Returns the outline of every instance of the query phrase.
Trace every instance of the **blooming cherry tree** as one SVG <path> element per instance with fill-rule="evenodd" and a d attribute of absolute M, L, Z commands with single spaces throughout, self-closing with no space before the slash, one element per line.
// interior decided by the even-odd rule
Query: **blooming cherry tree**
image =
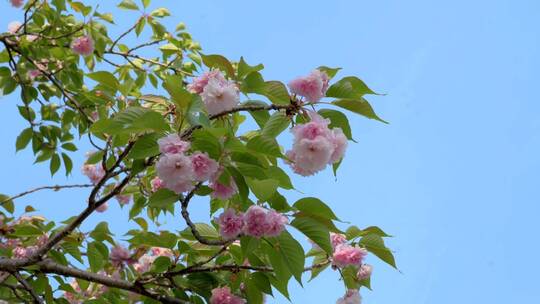
<path fill-rule="evenodd" d="M 289 283 L 292 278 L 302 284 L 308 272 L 313 280 L 324 270 L 336 272 L 344 286 L 343 292 L 335 295 L 338 303 L 360 303 L 360 288 L 370 286 L 372 267 L 363 261 L 372 255 L 395 267 L 394 257 L 383 241 L 388 235 L 378 227 L 346 226 L 327 204 L 314 197 L 305 197 L 293 202 L 286 198 L 287 191 L 295 189 L 293 182 L 331 168 L 335 173 L 342 163 L 346 165 L 346 148 L 353 135 L 346 115 L 355 114 L 382 122 L 364 96 L 375 93 L 358 77 L 335 78 L 340 69 L 321 66 L 302 76 L 285 83 L 263 79 L 263 64 L 250 65 L 242 58 L 234 62 L 218 54 L 205 54 L 181 23 L 173 31 L 162 25 L 159 20 L 170 15 L 166 7 L 149 11 L 150 0 L 142 0 L 140 5 L 131 0 L 120 1 L 118 8 L 142 13 L 118 36 L 110 36 L 107 25 L 114 23 L 113 15 L 80 2 L 68 0 L 11 1 L 11 5 L 21 9 L 21 21 L 10 22 L 5 33 L 0 34 L 0 90 L 5 96 L 20 91 L 19 113 L 28 125 L 16 139 L 16 150 L 29 149 L 35 154 L 37 164 L 48 164 L 52 176 L 63 169 L 68 177 L 75 168 L 71 157 L 83 143 L 93 146 L 80 170 L 88 179 L 88 183 L 46 186 L 0 197 L 0 303 L 209 303 L 213 304 L 260 303 L 277 292 L 289 298 Z M 22 211 L 17 201 L 22 197 L 46 189 L 58 191 L 71 188 L 87 188 L 87 196 L 79 198 L 80 213 L 58 223 L 33 214 L 32 206 Z M 129 210 L 124 218 L 140 227 L 126 232 L 127 239 L 121 240 L 110 231 L 106 220 L 88 231 L 80 226 L 97 211 L 107 215 L 108 207 L 115 202 Z M 196 196 L 209 202 L 211 215 L 206 222 L 194 222 L 190 216 L 191 202 Z M 159 226 L 162 213 L 177 219 L 175 230 L 151 229 Z M 281 136 L 288 129 L 292 134 L 292 144 L 285 144 Z M 139 36 L 135 45 L 124 44 L 128 35 Z"/>

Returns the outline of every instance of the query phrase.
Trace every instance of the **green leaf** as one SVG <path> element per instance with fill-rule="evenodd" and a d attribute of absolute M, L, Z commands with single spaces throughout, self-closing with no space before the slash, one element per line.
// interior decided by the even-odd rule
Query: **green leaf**
<path fill-rule="evenodd" d="M 261 135 L 260 136 L 256 136 L 252 138 L 247 142 L 246 147 L 250 150 L 271 156 L 276 157 L 281 157 L 282 155 L 277 141 L 273 138 Z"/>
<path fill-rule="evenodd" d="M 300 217 L 294 219 L 291 223 L 292 226 L 296 228 L 318 245 L 330 255 L 332 254 L 332 247 L 330 241 L 329 232 L 328 228 L 317 221 L 311 218 L 305 217 Z"/>
<path fill-rule="evenodd" d="M 170 190 L 163 188 L 162 188 L 152 194 L 149 200 L 149 207 L 164 209 L 175 203 L 179 198 L 178 194 Z"/>
<path fill-rule="evenodd" d="M 395 263 L 395 259 L 391 251 L 385 246 L 384 241 L 380 235 L 374 234 L 368 234 L 360 240 L 359 244 L 365 247 L 369 251 L 375 255 L 388 264 L 397 269 L 397 267 Z"/>
<path fill-rule="evenodd" d="M 317 112 L 323 117 L 329 119 L 331 121 L 329 125 L 330 128 L 340 128 L 343 132 L 346 137 L 350 140 L 353 140 L 352 135 L 351 128 L 348 120 L 346 115 L 339 111 L 328 109 L 322 109 Z"/>
<path fill-rule="evenodd" d="M 159 132 L 168 131 L 169 126 L 161 114 L 149 109 L 140 107 L 129 107 L 116 115 L 112 119 L 106 120 L 101 120 L 92 125 L 91 131 L 95 133 L 107 133 L 114 135 L 125 133 L 134 133 L 154 131 Z"/>
<path fill-rule="evenodd" d="M 267 294 L 272 295 L 271 283 L 268 277 L 265 273 L 261 272 L 255 272 L 251 274 L 251 279 L 258 289 Z"/>
<path fill-rule="evenodd" d="M 151 0 L 142 0 L 142 3 L 145 8 L 147 8 L 150 4 Z"/>
<path fill-rule="evenodd" d="M 333 97 L 347 99 L 358 99 L 362 98 L 365 94 L 377 94 L 368 87 L 363 81 L 358 78 L 353 76 L 343 78 L 329 87 L 326 93 L 326 97 Z"/>
<path fill-rule="evenodd" d="M 278 81 L 268 81 L 264 83 L 263 89 L 260 94 L 265 96 L 271 101 L 276 104 L 290 104 L 290 96 L 285 85 Z"/>
<path fill-rule="evenodd" d="M 72 142 L 68 142 L 63 144 L 62 143 L 62 148 L 66 150 L 74 152 L 75 151 L 77 151 L 77 147 Z"/>
<path fill-rule="evenodd" d="M 315 278 L 331 264 L 329 263 L 324 266 L 320 267 L 314 267 L 311 272 L 311 277 L 309 281 L 311 281 Z M 314 265 L 319 264 L 325 262 L 327 259 L 326 255 L 320 254 L 314 257 L 312 265 Z"/>
<path fill-rule="evenodd" d="M 93 242 L 88 245 L 87 250 L 87 256 L 91 271 L 95 273 L 96 273 L 101 269 L 102 269 L 105 263 L 106 260 L 107 262 L 108 257 L 103 257 L 99 249 L 98 248 L 97 242 Z"/>
<path fill-rule="evenodd" d="M 251 66 L 245 62 L 243 57 L 241 57 L 239 63 L 238 62 L 237 74 L 237 78 L 240 79 L 252 72 L 257 72 L 263 69 L 264 65 L 263 64 L 259 64 L 255 66 Z"/>
<path fill-rule="evenodd" d="M 166 256 L 160 256 L 156 258 L 152 264 L 152 269 L 150 269 L 154 272 L 159 273 L 166 271 L 172 264 L 172 262 L 170 258 Z"/>
<path fill-rule="evenodd" d="M 278 186 L 278 181 L 273 179 L 258 180 L 254 179 L 249 179 L 249 177 L 246 181 L 252 191 L 258 199 L 262 202 L 266 201 L 272 197 L 276 191 Z"/>
<path fill-rule="evenodd" d="M 194 132 L 192 146 L 193 150 L 198 151 L 207 152 L 210 157 L 214 159 L 219 159 L 221 154 L 221 145 L 219 141 L 209 130 L 205 129 L 201 129 Z"/>
<path fill-rule="evenodd" d="M 356 226 L 350 226 L 346 231 L 346 235 L 348 240 L 350 240 L 354 239 L 358 237 L 364 236 L 368 234 L 373 234 L 377 235 L 381 237 L 392 237 L 386 233 L 380 228 L 375 226 L 371 226 L 364 229 L 361 229 Z"/>
<path fill-rule="evenodd" d="M 12 200 L 8 198 L 10 198 L 10 197 L 3 194 L 0 194 L 0 202 L 2 202 L 1 205 L 4 209 L 10 213 L 13 213 L 14 211 L 14 204 Z"/>
<path fill-rule="evenodd" d="M 277 237 L 277 241 L 275 245 L 277 250 L 279 251 L 283 258 L 290 271 L 297 281 L 302 285 L 301 279 L 304 269 L 305 259 L 305 255 L 302 247 L 299 242 L 292 237 L 288 231 L 284 231 Z"/>
<path fill-rule="evenodd" d="M 356 100 L 352 99 L 341 99 L 333 101 L 332 104 L 364 116 L 368 118 L 377 120 L 384 123 L 389 123 L 382 119 L 376 114 L 371 106 L 368 101 L 362 98 Z"/>
<path fill-rule="evenodd" d="M 319 70 L 326 73 L 331 80 L 335 75 L 336 75 L 338 71 L 342 69 L 343 68 L 332 68 L 324 66 L 321 66 L 317 68 Z"/>
<path fill-rule="evenodd" d="M 215 239 L 219 238 L 219 234 L 215 228 L 205 223 L 195 223 L 195 226 L 197 230 L 204 238 Z M 195 240 L 195 239 L 189 227 L 188 227 L 180 233 L 182 237 L 183 237 L 187 239 Z"/>
<path fill-rule="evenodd" d="M 350 267 L 346 267 L 342 270 L 342 274 L 344 281 L 345 284 L 348 289 L 358 289 L 361 285 L 358 279 L 357 274 L 357 269 L 356 267 L 348 266 Z"/>
<path fill-rule="evenodd" d="M 279 184 L 280 187 L 286 189 L 292 189 L 294 188 L 291 182 L 290 178 L 282 169 L 277 166 L 270 166 L 267 170 L 266 172 L 268 176 L 274 179 L 278 180 Z"/>
<path fill-rule="evenodd" d="M 208 55 L 200 54 L 204 64 L 208 67 L 218 69 L 224 71 L 230 78 L 234 77 L 234 69 L 232 65 L 229 61 L 228 59 L 223 56 L 219 55 Z"/>
<path fill-rule="evenodd" d="M 31 139 L 33 134 L 33 129 L 31 128 L 27 128 L 23 130 L 17 138 L 16 141 L 16 151 L 22 150 L 23 149 L 27 146 Z"/>
<path fill-rule="evenodd" d="M 176 75 L 168 75 L 163 83 L 163 86 L 167 91 L 170 95 L 173 102 L 177 105 L 179 110 L 184 111 L 189 105 L 194 95 L 192 94 L 183 87 L 183 81 L 181 77 Z"/>
<path fill-rule="evenodd" d="M 248 303 L 253 304 L 263 304 L 263 295 L 261 291 L 259 289 L 255 282 L 252 278 L 248 278 L 250 279 L 246 280 L 246 284 L 245 284 Z"/>
<path fill-rule="evenodd" d="M 268 120 L 262 129 L 261 134 L 265 136 L 272 137 L 276 137 L 284 131 L 290 124 L 291 120 L 287 116 L 280 112 L 275 112 Z"/>
<path fill-rule="evenodd" d="M 123 0 L 119 5 L 118 3 L 118 7 L 124 9 L 132 10 L 136 10 L 140 9 L 138 7 L 133 0 Z"/>
<path fill-rule="evenodd" d="M 317 198 L 313 197 L 308 197 L 297 200 L 292 206 L 307 215 L 312 215 L 326 219 L 331 220 L 339 220 L 332 210 L 327 205 Z"/>
<path fill-rule="evenodd" d="M 112 92 L 116 92 L 118 90 L 119 84 L 118 80 L 114 77 L 114 75 L 109 72 L 105 71 L 99 71 L 87 74 L 87 78 L 88 77 L 97 82 Z"/>
<path fill-rule="evenodd" d="M 270 118 L 270 114 L 266 111 L 249 111 L 249 113 L 253 118 L 260 128 L 262 129 Z M 244 105 L 263 106 L 267 106 L 268 104 L 264 102 L 256 100 L 249 100 L 242 104 Z"/>
<path fill-rule="evenodd" d="M 147 134 L 140 137 L 135 143 L 133 147 L 128 155 L 129 158 L 138 159 L 142 159 L 148 157 L 154 156 L 159 154 L 159 147 L 156 141 L 160 138 L 154 133 L 150 134 Z"/>
<path fill-rule="evenodd" d="M 73 166 L 72 160 L 70 158 L 66 153 L 62 153 L 62 158 L 63 160 L 66 173 L 66 176 L 70 174 L 72 170 Z"/>
<path fill-rule="evenodd" d="M 31 225 L 21 225 L 15 227 L 14 235 L 22 237 L 39 236 L 43 234 L 43 231 L 35 226 Z"/>
<path fill-rule="evenodd" d="M 171 15 L 168 9 L 164 8 L 158 8 L 150 13 L 151 16 L 162 18 L 163 17 L 169 16 Z"/>
<path fill-rule="evenodd" d="M 53 175 L 59 170 L 61 163 L 59 155 L 55 153 L 52 157 L 50 163 L 50 171 L 51 175 Z"/>
<path fill-rule="evenodd" d="M 290 104 L 290 96 L 285 85 L 278 81 L 267 81 L 265 82 L 260 73 L 256 72 L 250 72 L 244 80 L 241 88 L 243 92 L 248 93 L 254 93 L 265 96 L 272 102 L 276 104 Z"/>

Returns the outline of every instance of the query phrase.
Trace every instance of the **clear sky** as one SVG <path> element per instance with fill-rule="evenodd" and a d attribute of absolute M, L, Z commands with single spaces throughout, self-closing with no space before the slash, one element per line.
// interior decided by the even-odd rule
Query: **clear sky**
<path fill-rule="evenodd" d="M 320 65 L 344 68 L 338 76 L 357 75 L 377 91 L 388 95 L 370 99 L 379 115 L 391 123 L 387 125 L 350 115 L 354 136 L 358 143 L 351 144 L 336 181 L 328 170 L 312 178 L 294 177 L 295 186 L 307 195 L 318 196 L 333 207 L 341 218 L 361 226 L 378 225 L 394 236 L 387 244 L 394 249 L 400 272 L 380 263 L 372 256 L 369 260 L 375 267 L 372 292 L 363 292 L 365 303 L 379 304 L 460 303 L 540 303 L 538 290 L 540 214 L 540 106 L 538 102 L 540 59 L 540 2 L 532 0 L 423 1 L 419 0 L 255 1 L 154 1 L 151 7 L 167 6 L 172 12 L 171 26 L 182 20 L 207 53 L 220 53 L 236 61 L 242 54 L 248 63 L 265 63 L 264 78 L 287 81 Z M 32 165 L 33 159 L 29 150 L 15 154 L 14 139 L 25 126 L 14 106 L 20 102 L 17 94 L 0 98 L 0 133 L 3 144 L 0 154 L 3 163 L 0 175 L 2 193 L 14 194 L 31 187 L 66 182 L 60 173 L 52 181 L 46 165 Z M 18 201 L 18 205 L 37 203 L 39 212 L 55 220 L 62 220 L 83 208 L 85 191 L 68 190 L 60 193 L 41 193 Z M 336 273 L 328 271 L 302 289 L 292 281 L 290 285 L 293 303 L 333 303 L 344 291 Z M 85 228 L 107 219 L 115 232 L 125 233 L 125 211 L 112 204 L 109 213 L 93 215 Z M 16 18 L 23 19 L 21 11 L 10 8 L 6 0 L 0 3 L 0 26 Z M 118 14 L 116 22 L 126 28 L 138 17 L 131 12 Z M 196 216 L 200 219 L 207 217 L 207 202 L 199 201 Z M 76 168 L 69 182 L 86 182 Z M 168 226 L 182 228 L 179 219 L 169 219 Z M 76 167 L 82 164 L 84 157 L 82 149 L 76 160 Z M 278 297 L 267 303 L 286 303 L 285 299 Z M 110 11 L 108 1 L 100 6 L 102 11 Z M 288 197 L 293 200 L 302 194 L 292 193 Z M 116 34 L 121 27 L 112 27 L 111 31 Z"/>

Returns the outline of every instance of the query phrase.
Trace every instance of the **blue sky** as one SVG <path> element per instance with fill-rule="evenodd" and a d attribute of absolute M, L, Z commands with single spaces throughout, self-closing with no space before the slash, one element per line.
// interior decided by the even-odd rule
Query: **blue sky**
<path fill-rule="evenodd" d="M 169 1 L 154 1 L 151 7 L 167 6 L 173 14 L 170 26 L 182 20 L 207 53 L 220 53 L 232 59 L 244 56 L 249 63 L 265 63 L 265 78 L 287 81 L 320 65 L 344 67 L 340 75 L 357 75 L 377 91 L 388 95 L 370 99 L 378 113 L 391 124 L 387 125 L 350 115 L 354 136 L 359 143 L 351 144 L 336 181 L 329 170 L 308 179 L 295 176 L 296 187 L 308 195 L 318 196 L 333 207 L 341 218 L 361 226 L 378 225 L 394 236 L 388 243 L 394 250 L 401 273 L 370 258 L 374 265 L 373 292 L 363 291 L 365 303 L 540 303 L 537 287 L 540 265 L 537 261 L 540 203 L 540 108 L 536 91 L 540 78 L 540 2 L 532 0 L 378 1 Z M 32 165 L 33 159 L 28 150 L 15 155 L 14 139 L 25 126 L 16 111 L 17 94 L 0 98 L 0 134 L 4 145 L 0 152 L 4 170 L 0 170 L 1 192 L 13 194 L 34 186 L 67 182 L 60 175 L 51 180 L 47 166 Z M 59 193 L 43 193 L 20 200 L 17 204 L 36 203 L 42 214 L 59 221 L 82 209 L 84 191 L 73 190 Z M 333 303 L 344 291 L 335 273 L 328 271 L 303 289 L 291 282 L 293 303 Z M 118 234 L 127 230 L 122 221 L 125 213 L 114 204 L 108 213 L 93 215 L 86 227 L 106 219 Z M 0 5 L 0 23 L 4 24 L 23 15 L 3 1 Z M 132 12 L 118 14 L 116 21 L 124 28 L 132 24 L 136 17 Z M 200 219 L 207 217 L 207 203 L 200 201 L 195 215 Z M 85 182 L 78 171 L 69 182 Z M 168 219 L 168 224 L 180 228 L 178 219 Z M 84 155 L 76 157 L 77 166 L 82 165 Z M 267 303 L 287 303 L 279 297 Z M 301 195 L 292 192 L 288 197 L 292 200 Z M 102 11 L 107 11 L 110 5 L 101 3 Z M 111 31 L 116 34 L 121 28 L 114 26 Z"/>

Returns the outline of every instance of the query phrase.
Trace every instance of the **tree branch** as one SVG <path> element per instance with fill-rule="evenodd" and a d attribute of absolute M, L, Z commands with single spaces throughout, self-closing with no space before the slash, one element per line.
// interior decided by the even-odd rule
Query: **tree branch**
<path fill-rule="evenodd" d="M 31 296 L 36 304 L 41 304 L 45 303 L 43 301 L 37 294 L 30 284 L 17 272 L 13 272 L 12 274 L 22 286 Z"/>
<path fill-rule="evenodd" d="M 179 304 L 188 303 L 188 302 L 165 295 L 158 294 L 147 290 L 144 286 L 133 283 L 127 281 L 106 276 L 58 264 L 50 260 L 44 260 L 35 264 L 39 271 L 46 273 L 52 273 L 64 276 L 77 278 L 111 287 L 133 292 L 153 299 L 164 303 Z M 7 270 L 1 266 L 0 269 Z"/>
<path fill-rule="evenodd" d="M 71 188 L 80 188 L 91 187 L 94 185 L 90 184 L 75 184 L 71 185 L 61 185 L 45 186 L 39 187 L 29 190 L 23 192 L 13 196 L 0 201 L 0 205 L 8 201 L 13 200 L 32 193 L 42 190 L 50 189 L 51 190 L 58 191 L 62 189 Z"/>

